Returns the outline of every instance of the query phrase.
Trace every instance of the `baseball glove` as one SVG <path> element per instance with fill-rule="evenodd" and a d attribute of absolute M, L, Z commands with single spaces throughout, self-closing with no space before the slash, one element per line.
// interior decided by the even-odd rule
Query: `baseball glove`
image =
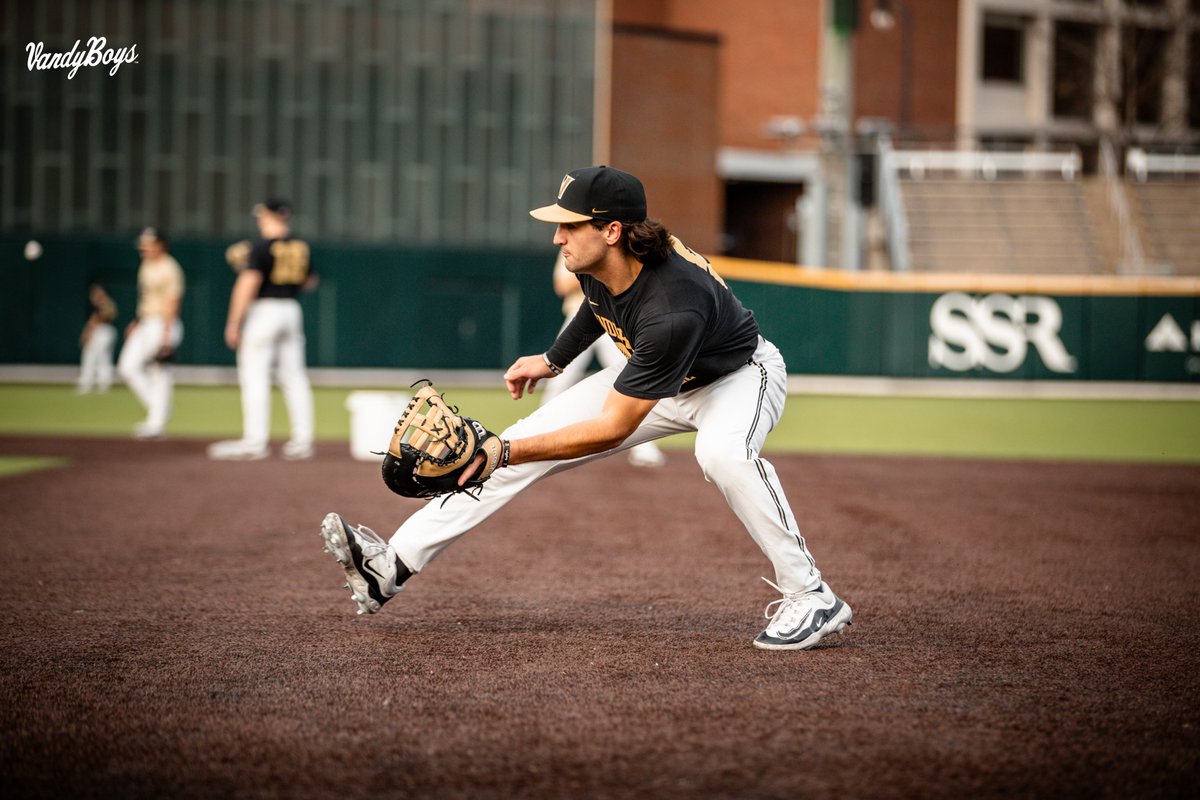
<path fill-rule="evenodd" d="M 487 429 L 476 420 L 459 414 L 427 380 L 409 402 L 396 426 L 382 464 L 382 477 L 389 489 L 402 496 L 428 498 L 460 492 L 477 493 L 494 471 L 508 464 L 509 443 Z M 458 480 L 481 451 L 485 456 L 484 462 L 462 486 Z"/>

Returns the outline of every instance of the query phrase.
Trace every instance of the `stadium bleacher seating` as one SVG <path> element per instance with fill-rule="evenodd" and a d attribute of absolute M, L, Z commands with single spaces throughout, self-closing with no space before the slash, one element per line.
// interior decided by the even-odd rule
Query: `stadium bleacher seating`
<path fill-rule="evenodd" d="M 1099 174 L 1083 176 L 1077 152 L 991 152 L 966 150 L 884 151 L 883 212 L 887 214 L 892 268 L 911 271 L 1019 274 L 1165 275 L 1200 276 L 1200 156 L 1147 154 L 1135 148 L 1129 151 L 1123 178 L 1110 146 L 1106 149 Z"/>
<path fill-rule="evenodd" d="M 905 177 L 899 182 L 907 218 L 911 261 L 914 270 L 953 272 L 1092 274 L 1106 272 L 1102 237 L 1082 181 L 1051 178 Z"/>

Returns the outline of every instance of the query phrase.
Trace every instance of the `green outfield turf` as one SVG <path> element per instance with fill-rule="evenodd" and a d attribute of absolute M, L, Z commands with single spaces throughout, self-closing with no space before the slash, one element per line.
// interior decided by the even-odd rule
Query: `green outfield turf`
<path fill-rule="evenodd" d="M 768 442 L 768 451 L 1015 458 L 1078 459 L 1200 463 L 1200 403 L 1185 401 L 1022 399 L 959 399 L 792 395 L 784 416 Z M 140 406 L 122 386 L 104 395 L 76 395 L 70 386 L 0 384 L 0 434 L 125 436 L 142 416 Z M 177 389 L 170 436 L 210 439 L 238 436 L 240 429 L 239 395 L 235 387 L 183 387 Z M 513 401 L 501 390 L 453 389 L 446 392 L 449 400 L 498 430 L 535 409 L 534 400 Z M 349 441 L 351 423 L 345 400 L 352 389 L 316 388 L 317 437 L 323 441 Z M 278 390 L 274 392 L 273 434 L 281 439 L 287 436 L 286 414 Z M 664 444 L 669 448 L 688 448 L 690 437 L 675 437 Z"/>
<path fill-rule="evenodd" d="M 0 455 L 0 477 L 34 471 L 40 469 L 44 469 L 62 466 L 68 463 L 68 459 L 52 457 L 24 457 Z"/>

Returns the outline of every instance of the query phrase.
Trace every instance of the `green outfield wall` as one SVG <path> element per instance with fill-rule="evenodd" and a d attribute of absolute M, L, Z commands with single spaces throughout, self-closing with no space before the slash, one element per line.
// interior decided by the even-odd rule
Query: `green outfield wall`
<path fill-rule="evenodd" d="M 946 275 L 851 273 L 718 258 L 713 261 L 785 354 L 791 373 L 909 377 L 1200 382 L 1200 279 Z M 521 354 L 545 350 L 561 323 L 559 302 L 549 289 L 553 249 L 520 250 L 420 249 L 313 242 L 314 261 L 323 279 L 317 291 L 304 296 L 309 359 L 312 366 L 500 369 Z M 78 335 L 86 316 L 86 287 L 92 282 L 104 283 L 117 300 L 121 327 L 132 317 L 135 308 L 137 259 L 130 238 L 43 238 L 38 259 L 25 258 L 26 238 L 0 238 L 0 363 L 67 364 L 79 360 Z M 187 240 L 172 247 L 189 280 L 183 311 L 186 334 L 179 356 L 182 363 L 229 365 L 234 357 L 221 340 L 229 293 L 235 276 L 223 260 L 225 241 Z"/>
<path fill-rule="evenodd" d="M 766 334 L 783 350 L 792 373 L 909 377 L 1182 382 L 1200 382 L 1200 279 L 1186 278 L 848 273 L 719 258 L 713 264 L 727 277 L 745 304 L 755 309 Z"/>
<path fill-rule="evenodd" d="M 415 249 L 312 242 L 313 262 L 322 279 L 317 291 L 303 295 L 309 362 L 311 366 L 490 368 L 508 364 L 520 354 L 544 349 L 562 324 L 560 304 L 549 288 L 554 254 L 552 246 L 537 250 Z M 90 282 L 104 283 L 117 302 L 121 329 L 135 315 L 137 258 L 131 237 L 118 239 L 68 238 L 39 240 L 43 253 L 36 261 L 24 258 L 27 239 L 0 239 L 0 280 L 5 288 L 0 303 L 0 363 L 71 364 L 79 359 L 78 337 L 87 315 L 86 292 Z M 187 286 L 181 314 L 186 334 L 178 356 L 180 363 L 232 365 L 235 356 L 223 343 L 224 322 L 235 274 L 224 261 L 225 241 L 181 240 L 171 250 L 185 271 Z"/>

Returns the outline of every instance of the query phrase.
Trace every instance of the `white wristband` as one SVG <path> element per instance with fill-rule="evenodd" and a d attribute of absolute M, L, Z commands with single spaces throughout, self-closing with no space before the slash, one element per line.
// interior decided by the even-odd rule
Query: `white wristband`
<path fill-rule="evenodd" d="M 563 369 L 552 363 L 549 358 L 547 353 L 543 353 L 542 356 L 543 360 L 547 366 L 555 376 L 562 374 Z"/>

